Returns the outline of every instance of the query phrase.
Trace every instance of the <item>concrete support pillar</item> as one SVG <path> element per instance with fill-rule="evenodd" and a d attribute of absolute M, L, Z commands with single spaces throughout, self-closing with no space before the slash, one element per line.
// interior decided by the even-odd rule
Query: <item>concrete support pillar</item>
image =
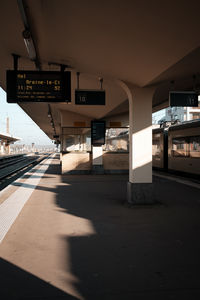
<path fill-rule="evenodd" d="M 188 107 L 186 107 L 186 121 L 189 121 L 190 119 L 190 108 Z"/>
<path fill-rule="evenodd" d="M 130 126 L 129 137 L 129 179 L 127 193 L 127 201 L 132 204 L 148 204 L 156 202 L 153 195 L 152 176 L 152 100 L 155 89 L 153 88 L 139 88 L 131 86 L 125 84 L 125 89 L 127 93 L 129 101 L 129 122 Z"/>
<path fill-rule="evenodd" d="M 85 133 L 83 136 L 83 150 L 86 151 L 87 151 L 86 137 Z"/>
<path fill-rule="evenodd" d="M 5 144 L 6 144 L 4 140 L 2 144 L 2 150 L 3 148 L 2 153 L 5 154 L 6 154 L 6 148 Z"/>
<path fill-rule="evenodd" d="M 2 155 L 4 152 L 3 145 L 3 141 L 0 141 L 0 154 Z"/>
<path fill-rule="evenodd" d="M 83 134 L 81 134 L 80 141 L 80 146 L 81 144 L 80 150 L 83 151 L 85 150 L 85 135 Z"/>
<path fill-rule="evenodd" d="M 8 156 L 10 153 L 10 145 L 11 144 L 7 143 L 5 145 L 5 152 Z"/>
<path fill-rule="evenodd" d="M 93 174 L 102 174 L 104 173 L 103 166 L 103 153 L 102 146 L 92 146 L 92 170 Z"/>
<path fill-rule="evenodd" d="M 80 135 L 75 135 L 74 142 L 75 146 L 74 144 L 74 150 L 76 151 L 80 151 Z"/>

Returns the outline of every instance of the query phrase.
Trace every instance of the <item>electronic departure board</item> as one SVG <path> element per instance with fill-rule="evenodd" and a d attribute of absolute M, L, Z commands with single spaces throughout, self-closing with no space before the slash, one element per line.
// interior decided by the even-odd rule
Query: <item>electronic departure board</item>
<path fill-rule="evenodd" d="M 95 146 L 100 146 L 104 144 L 105 144 L 105 121 L 92 121 L 91 124 L 91 135 L 92 145 Z"/>
<path fill-rule="evenodd" d="M 7 103 L 30 102 L 71 102 L 71 72 L 46 71 L 13 71 L 9 70 L 7 73 Z"/>
<path fill-rule="evenodd" d="M 198 95 L 196 92 L 192 91 L 170 91 L 169 94 L 169 98 L 170 106 L 173 107 L 198 107 Z"/>

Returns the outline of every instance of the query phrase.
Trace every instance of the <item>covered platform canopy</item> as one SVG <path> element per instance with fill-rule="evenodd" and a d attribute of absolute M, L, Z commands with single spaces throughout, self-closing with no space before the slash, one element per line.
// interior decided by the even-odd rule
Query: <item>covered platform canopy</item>
<path fill-rule="evenodd" d="M 20 138 L 14 137 L 7 133 L 0 133 L 0 155 L 5 154 L 10 154 L 10 145 L 20 140 Z"/>
<path fill-rule="evenodd" d="M 13 143 L 20 140 L 20 138 L 14 137 L 12 137 L 12 136 L 8 134 L 4 134 L 0 133 L 0 141 L 3 142 L 9 143 Z"/>
<path fill-rule="evenodd" d="M 169 90 L 185 90 L 197 88 L 200 83 L 200 39 L 199 32 L 200 24 L 199 11 L 200 5 L 198 0 L 194 0 L 189 2 L 185 0 L 165 1 L 152 0 L 148 1 L 131 0 L 119 1 L 112 0 L 106 1 L 58 0 L 2 0 L 0 12 L 0 84 L 6 91 L 6 70 L 13 69 L 13 54 L 19 55 L 18 68 L 25 70 L 60 70 L 60 65 L 65 65 L 67 70 L 71 71 L 72 81 L 72 103 L 20 103 L 22 108 L 39 126 L 50 138 L 62 135 L 62 127 L 71 127 L 84 121 L 86 128 L 93 119 L 103 119 L 121 121 L 120 116 L 127 113 L 127 118 L 130 128 L 130 182 L 141 183 L 151 182 L 151 118 L 152 112 L 168 106 L 168 96 Z M 76 72 L 80 72 L 80 89 L 100 89 L 99 78 L 104 78 L 103 87 L 106 91 L 106 106 L 91 106 L 75 105 L 74 98 L 74 91 L 77 86 Z M 33 47 L 28 53 L 23 40 L 28 32 L 29 41 Z M 47 118 L 50 107 L 53 121 Z M 131 144 L 133 136 L 135 143 Z M 122 127 L 128 125 L 123 123 Z"/>
<path fill-rule="evenodd" d="M 20 138 L 9 136 L 11 135 L 5 134 L 0 133 L 0 140 L 3 141 L 11 143 L 13 143 L 19 140 L 20 140 Z"/>
<path fill-rule="evenodd" d="M 138 87 L 148 87 L 153 85 L 157 87 L 153 97 L 152 107 L 154 111 L 168 105 L 168 89 L 184 89 L 193 87 L 193 75 L 198 74 L 200 67 L 200 47 L 199 29 L 200 25 L 199 10 L 199 1 L 163 1 L 161 6 L 160 1 L 156 0 L 146 2 L 135 0 L 116 1 L 112 0 L 108 1 L 54 0 L 30 0 L 22 1 L 2 0 L 0 14 L 0 40 L 1 44 L 0 53 L 0 85 L 6 90 L 6 70 L 13 69 L 12 53 L 20 55 L 19 69 L 28 70 L 36 70 L 35 64 L 29 58 L 22 34 L 25 27 L 29 26 L 36 50 L 38 59 L 42 70 L 59 70 L 59 64 L 69 65 L 69 70 L 81 72 L 89 83 L 81 82 L 81 86 L 85 88 L 91 85 L 90 80 L 96 81 L 100 77 L 104 78 L 105 86 L 110 85 L 110 81 L 120 80 Z M 59 133 L 60 115 L 58 111 L 63 110 L 71 111 L 94 118 L 102 117 L 124 101 L 124 109 L 129 110 L 125 102 L 127 95 L 122 93 L 119 100 L 112 100 L 115 96 L 109 97 L 109 102 L 115 102 L 109 108 L 99 111 L 88 108 L 64 104 L 52 104 L 53 115 L 57 133 Z M 27 103 L 20 105 L 50 138 L 54 138 L 51 125 L 48 119 L 43 117 L 49 112 L 46 104 L 35 104 Z M 22 14 L 23 6 L 26 12 L 26 18 Z M 98 82 L 92 85 L 98 87 Z M 117 87 L 113 84 L 118 95 Z M 200 79 L 197 78 L 197 83 L 200 83 Z M 170 83 L 173 79 L 174 85 Z"/>

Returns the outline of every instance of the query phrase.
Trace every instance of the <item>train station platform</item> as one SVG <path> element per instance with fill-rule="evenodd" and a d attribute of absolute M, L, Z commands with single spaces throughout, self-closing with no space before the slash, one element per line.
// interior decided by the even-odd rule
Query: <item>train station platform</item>
<path fill-rule="evenodd" d="M 33 300 L 72 299 L 98 300 L 189 299 L 200 299 L 200 262 L 199 258 L 200 248 L 200 184 L 185 179 L 183 181 L 154 174 L 154 188 L 159 202 L 154 205 L 128 206 L 126 200 L 127 175 L 60 175 L 59 157 L 55 156 L 42 162 L 4 190 L 0 192 L 0 286 L 0 300 L 20 300 L 29 299 Z"/>

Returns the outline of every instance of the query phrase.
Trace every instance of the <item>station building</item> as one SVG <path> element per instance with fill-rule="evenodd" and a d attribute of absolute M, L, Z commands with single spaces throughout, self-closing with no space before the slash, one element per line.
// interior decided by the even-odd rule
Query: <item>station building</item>
<path fill-rule="evenodd" d="M 165 114 L 159 121 L 158 119 L 158 123 L 175 121 L 177 120 L 181 122 L 194 120 L 199 119 L 200 119 L 200 106 L 198 107 L 170 107 L 166 108 L 165 113 Z M 200 101 L 199 102 L 200 104 Z"/>

